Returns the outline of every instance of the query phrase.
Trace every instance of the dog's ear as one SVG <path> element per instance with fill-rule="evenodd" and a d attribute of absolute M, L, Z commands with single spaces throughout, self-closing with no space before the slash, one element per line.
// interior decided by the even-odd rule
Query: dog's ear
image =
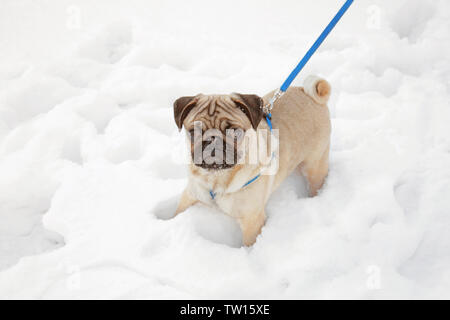
<path fill-rule="evenodd" d="M 174 103 L 174 115 L 175 121 L 179 129 L 180 131 L 181 129 L 184 121 L 188 114 L 195 106 L 198 100 L 196 97 L 192 96 L 185 96 L 177 99 Z"/>
<path fill-rule="evenodd" d="M 246 115 L 249 119 L 251 123 L 253 128 L 256 130 L 260 122 L 263 117 L 263 109 L 262 111 L 263 103 L 263 99 L 257 95 L 249 94 L 251 95 L 234 93 L 232 99 L 236 104 Z"/>

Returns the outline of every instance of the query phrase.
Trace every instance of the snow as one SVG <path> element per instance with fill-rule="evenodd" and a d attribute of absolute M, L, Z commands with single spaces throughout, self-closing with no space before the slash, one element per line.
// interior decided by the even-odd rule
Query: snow
<path fill-rule="evenodd" d="M 253 248 L 242 247 L 240 231 L 234 220 L 200 204 L 171 220 L 187 178 L 183 161 L 184 141 L 173 120 L 172 103 L 179 96 L 200 93 L 255 93 L 261 95 L 279 86 L 341 4 L 335 1 L 188 1 L 18 1 L 7 0 L 0 3 L 0 221 L 0 298 L 360 298 L 450 298 L 450 138 L 447 131 L 450 118 L 450 2 L 443 0 L 356 1 L 295 82 L 299 86 L 308 74 L 321 74 L 333 86 L 330 108 L 333 128 L 330 174 L 319 196 L 308 199 L 304 180 L 298 176 L 289 177 L 267 204 L 268 221 Z"/>

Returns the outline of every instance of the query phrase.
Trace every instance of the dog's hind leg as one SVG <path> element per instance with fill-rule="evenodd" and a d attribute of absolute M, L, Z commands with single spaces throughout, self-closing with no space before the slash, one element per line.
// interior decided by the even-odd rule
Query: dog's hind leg
<path fill-rule="evenodd" d="M 309 189 L 309 196 L 316 196 L 319 190 L 323 185 L 327 176 L 329 167 L 329 147 L 328 145 L 323 154 L 316 158 L 306 159 L 299 167 L 301 171 L 308 181 Z"/>
<path fill-rule="evenodd" d="M 199 201 L 191 195 L 188 190 L 189 189 L 185 189 L 182 195 L 175 213 L 175 216 L 189 208 L 191 206 L 197 203 Z"/>

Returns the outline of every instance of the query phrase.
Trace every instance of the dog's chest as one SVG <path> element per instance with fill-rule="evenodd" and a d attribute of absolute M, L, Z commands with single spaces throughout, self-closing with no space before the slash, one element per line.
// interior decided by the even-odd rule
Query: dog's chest
<path fill-rule="evenodd" d="M 234 202 L 233 194 L 228 194 L 224 188 L 217 181 L 214 177 L 192 177 L 190 182 L 191 186 L 190 187 L 194 194 L 197 199 L 201 202 L 210 206 L 218 208 L 227 214 L 232 215 L 233 202 Z"/>

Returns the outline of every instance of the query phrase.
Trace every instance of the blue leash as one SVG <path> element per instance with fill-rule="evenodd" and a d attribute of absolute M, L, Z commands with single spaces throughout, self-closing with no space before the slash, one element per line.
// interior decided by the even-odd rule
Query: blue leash
<path fill-rule="evenodd" d="M 323 31 L 295 68 L 284 82 L 280 88 L 276 91 L 274 95 L 269 102 L 269 104 L 263 108 L 265 114 L 265 118 L 269 127 L 272 133 L 271 112 L 272 108 L 275 101 L 284 94 L 289 87 L 293 81 L 320 46 L 342 17 L 353 2 L 353 0 L 347 0 L 335 16 Z M 245 183 L 242 187 L 243 188 L 247 186 L 258 179 L 261 175 L 261 173 L 256 176 Z M 214 200 L 217 194 L 212 190 L 209 191 L 212 200 Z"/>
<path fill-rule="evenodd" d="M 289 75 L 280 88 L 276 91 L 274 95 L 269 102 L 269 104 L 263 107 L 264 112 L 270 116 L 270 113 L 273 107 L 275 101 L 284 94 L 289 87 L 293 81 L 320 46 L 342 17 L 353 2 L 353 0 L 347 0 L 323 31 L 308 51 L 295 68 Z"/>
<path fill-rule="evenodd" d="M 284 82 L 280 88 L 281 91 L 284 92 L 287 90 L 292 82 L 303 68 L 323 42 L 339 21 L 353 2 L 353 0 L 347 0 L 335 16 L 323 31 L 302 59 L 288 77 Z"/>

